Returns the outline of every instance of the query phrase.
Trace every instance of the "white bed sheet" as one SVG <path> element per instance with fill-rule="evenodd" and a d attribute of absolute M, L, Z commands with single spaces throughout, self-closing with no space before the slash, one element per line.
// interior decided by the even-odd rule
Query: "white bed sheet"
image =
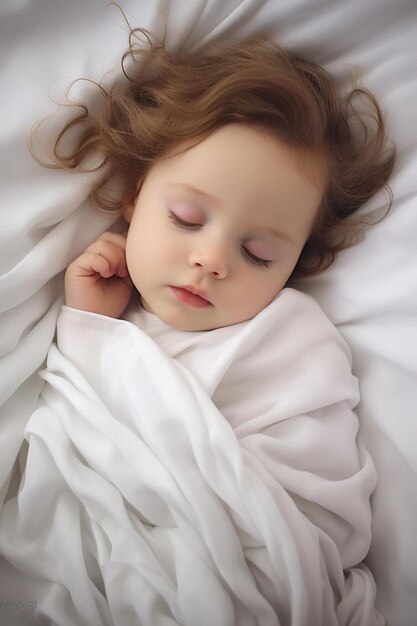
<path fill-rule="evenodd" d="M 298 286 L 313 294 L 350 343 L 354 358 L 354 370 L 360 379 L 362 399 L 359 410 L 364 435 L 377 467 L 379 480 L 373 500 L 374 521 L 373 542 L 367 561 L 375 575 L 378 587 L 377 604 L 390 626 L 415 626 L 417 622 L 417 542 L 415 529 L 417 516 L 417 413 L 417 248 L 414 241 L 417 230 L 417 84 L 415 66 L 417 55 L 417 6 L 414 0 L 376 0 L 335 3 L 330 0 L 195 0 L 191 1 L 119 0 L 132 25 L 145 26 L 157 34 L 167 31 L 167 43 L 174 47 L 185 41 L 197 46 L 202 41 L 244 34 L 269 26 L 284 42 L 332 70 L 344 85 L 347 72 L 359 67 L 363 80 L 379 98 L 399 150 L 398 165 L 392 183 L 395 200 L 390 216 L 371 230 L 363 243 L 341 254 L 332 268 L 318 277 L 303 281 Z M 96 235 L 111 225 L 92 211 L 86 199 L 94 176 L 68 174 L 43 169 L 32 161 L 26 146 L 31 125 L 55 109 L 47 94 L 59 99 L 69 81 L 82 76 L 98 79 L 105 73 L 108 84 L 120 74 L 119 59 L 126 47 L 127 28 L 119 12 L 103 0 L 60 2 L 53 0 L 4 0 L 0 6 L 0 164 L 0 484 L 3 499 L 22 439 L 25 422 L 36 402 L 42 382 L 36 375 L 52 339 L 63 292 L 63 269 Z M 2 564 L 0 599 L 37 600 L 39 582 L 25 581 Z M 371 206 L 381 206 L 383 196 L 373 199 Z"/>

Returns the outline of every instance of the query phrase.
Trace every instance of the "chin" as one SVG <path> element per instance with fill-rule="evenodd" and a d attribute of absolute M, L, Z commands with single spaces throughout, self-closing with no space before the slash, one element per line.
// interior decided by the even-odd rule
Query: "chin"
<path fill-rule="evenodd" d="M 235 325 L 248 320 L 247 319 L 241 320 L 217 321 L 205 321 L 194 319 L 186 319 L 188 320 L 181 319 L 177 316 L 171 318 L 167 316 L 164 320 L 161 316 L 160 319 L 170 326 L 178 330 L 192 332 L 199 332 L 215 330 L 221 328 Z"/>
<path fill-rule="evenodd" d="M 216 323 L 213 319 L 213 321 L 201 319 L 197 314 L 196 316 L 184 314 L 179 314 L 178 311 L 168 311 L 153 311 L 159 319 L 176 330 L 194 332 L 213 330 L 222 326 L 227 324 Z"/>
<path fill-rule="evenodd" d="M 213 330 L 221 326 L 221 324 L 207 323 L 205 324 L 196 320 L 181 320 L 177 318 L 172 319 L 167 317 L 168 318 L 162 319 L 165 323 L 177 330 L 184 331 L 194 332 L 205 331 Z"/>

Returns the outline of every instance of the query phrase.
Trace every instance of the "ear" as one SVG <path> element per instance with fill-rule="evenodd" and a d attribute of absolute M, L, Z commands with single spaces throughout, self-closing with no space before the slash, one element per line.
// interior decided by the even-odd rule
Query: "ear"
<path fill-rule="evenodd" d="M 130 193 L 124 200 L 123 205 L 122 214 L 126 222 L 130 224 L 131 220 L 133 216 L 137 200 L 143 184 L 143 180 L 140 180 L 137 187 L 135 194 Z"/>
<path fill-rule="evenodd" d="M 126 222 L 130 224 L 134 212 L 135 206 L 134 202 L 126 201 L 123 206 L 122 214 Z"/>

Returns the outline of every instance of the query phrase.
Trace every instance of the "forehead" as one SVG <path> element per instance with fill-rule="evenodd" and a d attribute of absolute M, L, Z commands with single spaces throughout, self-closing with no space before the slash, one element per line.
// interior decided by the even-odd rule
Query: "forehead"
<path fill-rule="evenodd" d="M 318 158 L 302 150 L 289 147 L 275 137 L 260 129 L 237 124 L 230 124 L 217 130 L 196 145 L 190 147 L 182 146 L 182 150 L 157 163 L 152 169 L 157 178 L 167 183 L 180 183 L 206 193 L 231 207 L 249 207 L 254 211 L 263 211 L 267 213 L 282 212 L 289 221 L 299 219 L 303 216 L 312 221 L 322 200 L 325 183 L 325 168 Z"/>

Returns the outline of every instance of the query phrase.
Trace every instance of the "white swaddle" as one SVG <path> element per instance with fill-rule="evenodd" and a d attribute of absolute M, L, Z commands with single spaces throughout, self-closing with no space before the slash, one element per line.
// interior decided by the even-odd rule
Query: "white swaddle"
<path fill-rule="evenodd" d="M 132 323 L 63 307 L 58 322 L 58 344 L 50 347 L 40 403 L 27 424 L 25 436 L 29 443 L 27 466 L 18 495 L 5 503 L 0 518 L 0 549 L 15 566 L 50 581 L 49 592 L 37 608 L 55 624 L 84 626 L 174 625 L 194 626 L 271 625 L 382 625 L 384 621 L 374 609 L 375 588 L 371 574 L 361 563 L 370 545 L 370 495 L 376 485 L 373 462 L 357 440 L 358 422 L 353 409 L 358 400 L 357 379 L 351 374 L 350 349 L 313 299 L 292 289 L 284 289 L 271 305 L 249 322 L 204 333 L 158 332 L 160 344 Z"/>

